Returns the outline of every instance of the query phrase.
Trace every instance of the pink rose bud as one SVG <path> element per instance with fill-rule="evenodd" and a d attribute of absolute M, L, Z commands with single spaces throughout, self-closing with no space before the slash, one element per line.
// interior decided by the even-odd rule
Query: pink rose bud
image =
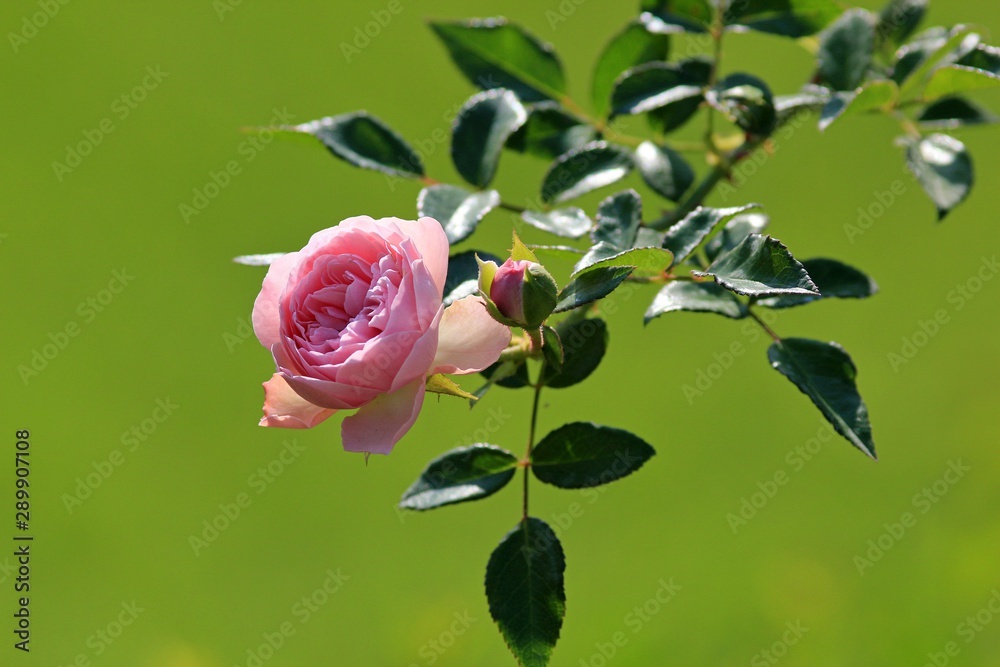
<path fill-rule="evenodd" d="M 489 295 L 500 314 L 523 327 L 536 328 L 540 326 L 555 308 L 558 288 L 554 280 L 544 267 L 534 262 L 509 259 L 498 268 L 489 291 Z"/>
<path fill-rule="evenodd" d="M 497 269 L 490 291 L 490 297 L 502 315 L 514 321 L 519 323 L 524 321 L 524 307 L 522 290 L 525 274 L 530 263 L 529 261 L 509 259 Z"/>

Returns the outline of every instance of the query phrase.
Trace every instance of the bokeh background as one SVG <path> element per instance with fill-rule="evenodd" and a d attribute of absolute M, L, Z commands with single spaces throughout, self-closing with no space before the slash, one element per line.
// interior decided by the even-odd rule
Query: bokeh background
<path fill-rule="evenodd" d="M 263 430 L 256 425 L 271 360 L 246 327 L 264 270 L 231 264 L 233 255 L 298 249 L 312 232 L 354 214 L 413 216 L 418 186 L 350 168 L 319 147 L 294 141 L 252 145 L 242 126 L 306 120 L 363 108 L 383 118 L 425 152 L 432 177 L 458 182 L 445 146 L 431 139 L 473 89 L 455 72 L 424 18 L 507 15 L 555 45 L 566 64 L 574 96 L 587 103 L 590 66 L 607 37 L 633 15 L 636 3 L 599 0 L 401 1 L 402 10 L 349 60 L 342 49 L 389 3 L 379 0 L 345 3 L 178 0 L 166 3 L 67 1 L 27 42 L 0 48 L 2 167 L 0 270 L 3 335 L 3 531 L 13 536 L 13 431 L 31 429 L 33 502 L 32 650 L 28 656 L 10 647 L 15 598 L 9 548 L 0 551 L 1 664 L 214 667 L 265 665 L 512 665 L 488 613 L 481 582 L 487 556 L 519 516 L 517 486 L 479 503 L 402 516 L 393 505 L 430 457 L 482 437 L 520 452 L 526 433 L 528 394 L 496 390 L 472 412 L 457 400 L 429 400 L 415 428 L 388 458 L 363 459 L 340 450 L 338 419 L 306 433 Z M 1000 250 L 997 220 L 1000 132 L 988 127 L 958 132 L 975 154 L 979 180 L 971 200 L 937 226 L 932 205 L 903 170 L 892 121 L 863 117 L 844 120 L 821 136 L 810 122 L 794 132 L 725 204 L 764 201 L 775 233 L 800 257 L 832 256 L 869 271 L 883 292 L 865 302 L 831 302 L 779 314 L 779 333 L 839 341 L 860 367 L 859 385 L 870 407 L 881 461 L 875 464 L 838 438 L 801 459 L 795 452 L 821 433 L 822 420 L 806 398 L 766 364 L 766 341 L 715 315 L 676 314 L 642 327 L 641 315 L 654 292 L 636 291 L 610 320 L 612 347 L 603 365 L 585 385 L 544 394 L 541 431 L 579 418 L 629 428 L 660 452 L 640 473 L 599 493 L 580 494 L 534 484 L 533 513 L 556 526 L 567 554 L 568 614 L 552 665 L 925 665 L 935 653 L 938 664 L 991 665 L 1000 651 L 1000 624 L 987 604 L 1000 598 L 999 280 L 986 281 L 971 299 L 948 298 Z M 728 39 L 725 68 L 763 74 L 779 93 L 791 92 L 811 74 L 811 56 L 793 42 L 759 34 Z M 546 164 L 506 153 L 497 184 L 511 202 L 532 196 Z M 1000 30 L 1000 8 L 990 2 L 934 2 L 930 24 L 969 22 Z M 498 211 L 465 246 L 503 252 L 513 217 Z M 735 532 L 727 517 L 782 471 L 788 481 Z M 179 210 L 233 161 L 240 169 L 203 210 L 186 221 Z M 80 329 L 38 374 L 24 379 L 17 369 L 73 323 Z M 736 341 L 747 351 L 690 402 L 683 393 Z M 940 309 L 949 320 L 902 366 L 888 361 Z M 0 9 L 2 33 L 19 32 L 44 2 L 7 0 Z M 190 542 L 237 500 L 242 493 L 250 502 L 217 536 L 196 548 Z M 858 236 L 847 232 L 893 186 L 902 193 Z M 86 135 L 102 138 L 69 174 L 53 170 Z M 275 652 L 260 648 L 283 627 L 295 630 Z M 667 604 L 649 603 L 670 581 L 681 588 Z M 894 525 L 906 511 L 916 518 L 900 535 Z M 108 289 L 117 271 L 129 277 L 117 294 Z M 977 96 L 1000 110 L 1000 94 Z M 608 189 L 583 201 L 590 211 Z"/>

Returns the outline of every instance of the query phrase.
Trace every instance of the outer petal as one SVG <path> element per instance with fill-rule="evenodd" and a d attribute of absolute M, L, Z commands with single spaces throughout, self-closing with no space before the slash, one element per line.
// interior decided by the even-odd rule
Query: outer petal
<path fill-rule="evenodd" d="M 252 314 L 252 322 L 255 333 L 262 345 L 269 348 L 280 339 L 280 326 L 279 303 L 281 294 L 287 282 L 289 274 L 295 266 L 300 256 L 299 252 L 293 252 L 285 255 L 272 262 L 264 279 L 262 288 L 255 301 Z"/>
<path fill-rule="evenodd" d="M 469 296 L 454 302 L 445 309 L 440 323 L 437 353 L 430 373 L 463 374 L 481 371 L 495 362 L 511 340 L 511 332 L 509 328 L 495 321 L 487 311 L 483 299 L 478 296 Z"/>
<path fill-rule="evenodd" d="M 276 373 L 272 378 L 263 384 L 265 391 L 264 416 L 258 425 L 268 427 L 293 428 L 311 428 L 334 414 L 335 410 L 325 409 L 311 404 L 294 392 L 281 375 Z"/>
<path fill-rule="evenodd" d="M 382 395 L 360 409 L 353 415 L 345 419 L 342 424 L 342 439 L 345 451 L 389 454 L 394 446 L 411 427 L 416 420 L 423 402 L 425 391 L 425 379 L 420 378 L 397 391 Z"/>
<path fill-rule="evenodd" d="M 442 224 L 433 218 L 424 217 L 415 222 L 408 222 L 404 225 L 400 225 L 404 232 L 416 228 L 412 233 L 412 237 L 426 266 L 433 277 L 439 294 L 442 294 L 447 274 L 449 246 Z"/>

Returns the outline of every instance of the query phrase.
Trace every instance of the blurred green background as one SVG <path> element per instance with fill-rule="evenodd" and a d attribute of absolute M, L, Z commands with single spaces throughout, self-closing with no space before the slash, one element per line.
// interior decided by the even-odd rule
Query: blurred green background
<path fill-rule="evenodd" d="M 0 48 L 4 192 L 0 230 L 3 330 L 4 539 L 13 536 L 13 431 L 31 429 L 33 508 L 32 650 L 28 656 L 12 649 L 13 577 L 8 547 L 0 551 L 1 664 L 211 667 L 266 665 L 513 665 L 488 614 L 481 581 L 488 554 L 519 517 L 516 486 L 484 502 L 401 516 L 393 505 L 431 456 L 481 437 L 519 452 L 526 434 L 529 394 L 495 390 L 471 413 L 460 400 L 428 400 L 418 423 L 390 457 L 364 460 L 341 451 L 337 418 L 307 433 L 257 427 L 270 360 L 246 327 L 264 270 L 233 265 L 233 255 L 298 249 L 313 232 L 354 214 L 414 216 L 416 183 L 390 189 L 382 175 L 353 169 L 316 146 L 285 142 L 254 145 L 240 127 L 272 123 L 277 109 L 295 123 L 364 107 L 424 149 L 432 177 L 458 182 L 445 146 L 431 140 L 471 91 L 423 20 L 505 14 L 554 44 L 566 64 L 575 98 L 587 103 L 590 66 L 607 37 L 634 14 L 636 2 L 570 1 L 401 0 L 403 9 L 348 62 L 342 49 L 388 1 L 341 3 L 184 0 L 152 2 L 66 2 L 27 42 Z M 979 181 L 971 199 L 938 227 L 931 204 L 903 170 L 891 121 L 847 118 L 823 135 L 805 124 L 725 203 L 764 202 L 773 230 L 799 257 L 832 256 L 871 272 L 883 290 L 874 300 L 831 302 L 779 314 L 778 332 L 841 342 L 857 362 L 882 461 L 874 464 L 839 438 L 806 459 L 795 455 L 823 426 L 810 402 L 767 365 L 765 341 L 722 317 L 687 314 L 665 316 L 644 329 L 640 318 L 654 291 L 637 291 L 611 319 L 612 347 L 601 369 L 583 386 L 544 393 L 541 432 L 580 418 L 629 428 L 660 452 L 640 473 L 599 493 L 579 494 L 534 484 L 533 512 L 555 526 L 567 551 L 568 612 L 552 665 L 923 665 L 955 641 L 949 665 L 992 665 L 1000 651 L 1000 625 L 987 605 L 1000 589 L 999 279 L 959 306 L 948 292 L 969 280 L 1000 245 L 996 216 L 1000 132 L 989 128 L 960 131 L 976 158 Z M 779 94 L 793 91 L 812 72 L 811 56 L 792 41 L 747 34 L 727 40 L 725 69 L 764 74 Z M 505 153 L 497 183 L 511 202 L 533 195 L 546 164 Z M 929 24 L 967 22 L 1000 29 L 1000 6 L 963 0 L 933 3 Z M 942 308 L 950 318 L 912 359 L 894 370 L 887 358 Z M 703 395 L 688 401 L 682 390 L 738 340 L 746 349 Z M 494 212 L 466 246 L 502 252 L 513 226 L 510 214 Z M 187 223 L 178 210 L 233 160 L 240 171 Z M 736 532 L 726 520 L 781 470 L 789 480 Z M 22 378 L 17 369 L 74 323 L 80 329 L 35 377 Z M 894 185 L 906 191 L 860 236 L 850 239 L 845 229 Z M 0 10 L 2 32 L 19 32 L 44 2 L 7 0 Z M 88 134 L 102 138 L 69 174 L 52 168 Z M 879 538 L 888 549 L 861 574 L 857 562 Z M 191 546 L 208 521 L 228 526 L 206 545 Z M 666 605 L 648 603 L 671 578 L 680 589 Z M 897 540 L 888 530 L 906 511 L 916 519 Z M 794 645 L 781 645 L 789 623 L 808 629 Z M 295 630 L 275 652 L 265 646 L 283 626 Z M 969 468 L 952 484 L 940 480 L 955 461 Z M 241 495 L 250 500 L 235 520 L 223 517 Z M 1000 94 L 978 96 L 1000 110 Z M 584 200 L 590 210 L 610 189 Z"/>

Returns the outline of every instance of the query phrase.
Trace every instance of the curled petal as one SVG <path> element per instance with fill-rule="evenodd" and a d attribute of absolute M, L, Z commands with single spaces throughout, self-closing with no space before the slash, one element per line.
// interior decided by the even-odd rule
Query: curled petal
<path fill-rule="evenodd" d="M 481 371 L 495 362 L 511 340 L 510 329 L 493 319 L 487 311 L 483 299 L 478 296 L 469 296 L 454 302 L 445 309 L 440 323 L 437 353 L 434 360 L 431 373 L 464 374 Z"/>
<path fill-rule="evenodd" d="M 272 378 L 263 384 L 265 391 L 264 416 L 260 422 L 260 426 L 284 428 L 312 428 L 334 414 L 335 410 L 326 409 L 314 405 L 299 396 L 287 383 L 281 375 L 276 373 Z"/>
<path fill-rule="evenodd" d="M 300 257 L 299 252 L 293 252 L 282 256 L 271 263 L 263 282 L 262 288 L 255 301 L 252 314 L 252 322 L 255 334 L 263 346 L 269 348 L 280 339 L 280 327 L 279 300 L 291 272 Z"/>
<path fill-rule="evenodd" d="M 421 378 L 394 392 L 382 395 L 361 408 L 353 415 L 345 419 L 342 424 L 342 438 L 343 446 L 346 451 L 382 454 L 389 454 L 394 446 L 411 427 L 416 420 L 423 402 L 425 391 L 425 380 Z"/>

